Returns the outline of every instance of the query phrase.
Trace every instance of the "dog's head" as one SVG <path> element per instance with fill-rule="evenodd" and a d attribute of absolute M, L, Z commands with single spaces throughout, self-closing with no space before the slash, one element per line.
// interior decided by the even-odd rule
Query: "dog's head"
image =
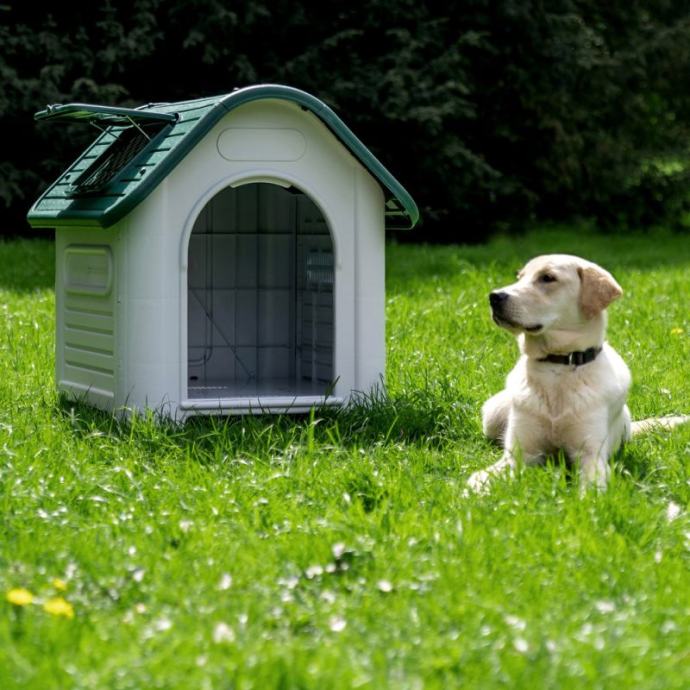
<path fill-rule="evenodd" d="M 556 329 L 576 330 L 603 312 L 611 302 L 621 296 L 622 290 L 610 273 L 593 263 L 578 257 L 569 255 L 544 255 L 532 259 L 518 273 L 516 283 L 492 292 L 489 297 L 494 321 L 500 326 L 513 332 L 537 335 Z"/>

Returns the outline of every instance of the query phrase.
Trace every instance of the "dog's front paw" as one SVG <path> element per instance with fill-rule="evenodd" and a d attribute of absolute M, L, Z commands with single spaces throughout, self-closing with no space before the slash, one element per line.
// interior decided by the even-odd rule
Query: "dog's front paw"
<path fill-rule="evenodd" d="M 486 470 L 481 470 L 473 473 L 469 478 L 467 482 L 467 489 L 466 493 L 484 494 L 488 492 L 491 478 L 492 478 L 492 474 Z"/>
<path fill-rule="evenodd" d="M 489 490 L 492 480 L 498 476 L 505 475 L 511 476 L 514 471 L 515 463 L 511 456 L 506 454 L 501 460 L 483 470 L 480 470 L 473 473 L 468 480 L 466 494 L 472 493 L 479 494 L 486 494 Z"/>

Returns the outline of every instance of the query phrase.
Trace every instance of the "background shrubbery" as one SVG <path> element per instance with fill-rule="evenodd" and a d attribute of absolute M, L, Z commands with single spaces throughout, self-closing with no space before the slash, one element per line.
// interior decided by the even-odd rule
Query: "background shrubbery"
<path fill-rule="evenodd" d="M 414 235 L 421 239 L 479 241 L 495 228 L 514 230 L 533 220 L 593 217 L 603 226 L 646 225 L 662 222 L 684 226 L 689 206 L 688 130 L 690 123 L 690 5 L 678 1 L 556 0 L 547 3 L 525 0 L 389 0 L 316 2 L 189 0 L 132 0 L 128 2 L 54 3 L 46 12 L 33 3 L 8 0 L 0 8 L 0 214 L 5 215 L 0 234 L 24 230 L 27 206 L 93 135 L 86 126 L 35 125 L 31 114 L 49 102 L 84 101 L 127 105 L 199 97 L 258 82 L 282 82 L 306 89 L 328 102 L 413 194 L 422 210 L 423 224 Z"/>

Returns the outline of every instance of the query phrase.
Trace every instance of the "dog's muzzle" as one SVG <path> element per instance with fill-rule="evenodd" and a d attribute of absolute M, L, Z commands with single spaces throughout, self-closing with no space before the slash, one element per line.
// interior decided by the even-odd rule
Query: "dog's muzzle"
<path fill-rule="evenodd" d="M 496 324 L 501 327 L 514 328 L 518 328 L 520 327 L 505 315 L 505 308 L 509 298 L 507 293 L 499 291 L 490 292 L 489 299 L 493 319 Z"/>
<path fill-rule="evenodd" d="M 505 305 L 509 298 L 509 295 L 505 292 L 498 291 L 490 292 L 489 299 L 490 305 L 494 314 L 500 317 L 503 313 Z"/>
<path fill-rule="evenodd" d="M 529 333 L 536 333 L 542 329 L 542 324 L 537 324 L 529 326 L 517 323 L 510 318 L 506 316 L 506 308 L 510 295 L 502 291 L 494 291 L 489 294 L 489 300 L 492 311 L 492 317 L 495 323 L 500 326 L 510 328 L 523 330 Z"/>

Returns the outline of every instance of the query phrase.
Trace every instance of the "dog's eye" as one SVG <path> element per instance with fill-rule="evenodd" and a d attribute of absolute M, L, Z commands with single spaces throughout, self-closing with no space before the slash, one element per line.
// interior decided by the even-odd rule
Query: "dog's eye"
<path fill-rule="evenodd" d="M 548 273 L 546 273 L 539 276 L 538 281 L 542 283 L 550 283 L 557 282 L 557 278 L 552 274 Z"/>

